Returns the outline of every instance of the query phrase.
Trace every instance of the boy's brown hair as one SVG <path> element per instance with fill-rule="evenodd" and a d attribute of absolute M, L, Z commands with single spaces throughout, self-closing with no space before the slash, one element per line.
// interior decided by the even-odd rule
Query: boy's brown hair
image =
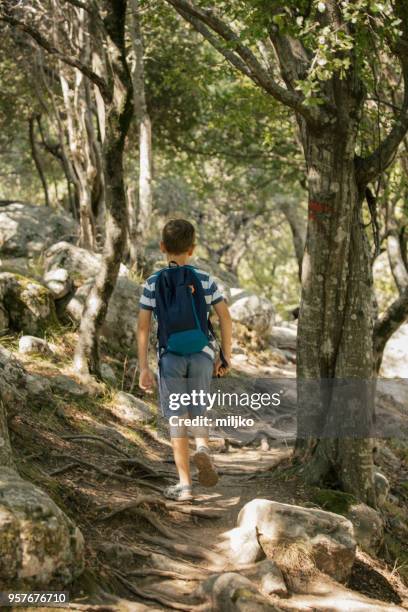
<path fill-rule="evenodd" d="M 190 222 L 184 219 L 170 219 L 165 225 L 162 232 L 162 241 L 167 252 L 176 255 L 187 252 L 191 248 L 194 246 L 195 236 L 195 228 Z"/>

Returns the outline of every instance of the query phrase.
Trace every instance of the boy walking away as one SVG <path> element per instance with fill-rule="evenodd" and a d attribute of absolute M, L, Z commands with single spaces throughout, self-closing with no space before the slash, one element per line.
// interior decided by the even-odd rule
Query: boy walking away
<path fill-rule="evenodd" d="M 182 219 L 175 219 L 167 222 L 163 230 L 160 249 L 166 255 L 168 266 L 150 276 L 145 283 L 141 299 L 138 323 L 138 349 L 140 368 L 139 387 L 150 393 L 156 380 L 148 364 L 148 348 L 152 311 L 157 320 L 158 328 L 158 384 L 162 413 L 169 420 L 170 434 L 179 483 L 169 487 L 164 492 L 165 497 L 178 501 L 191 501 L 193 497 L 189 455 L 188 421 L 194 419 L 191 431 L 195 439 L 196 451 L 193 457 L 193 462 L 198 470 L 199 483 L 204 486 L 214 486 L 219 479 L 211 457 L 208 444 L 209 429 L 204 420 L 208 416 L 205 404 L 202 400 L 210 390 L 212 375 L 223 376 L 230 368 L 232 325 L 227 305 L 211 275 L 188 264 L 195 247 L 195 230 L 191 223 Z M 211 307 L 215 310 L 220 322 L 221 334 L 221 351 L 216 354 L 216 343 L 209 319 Z"/>

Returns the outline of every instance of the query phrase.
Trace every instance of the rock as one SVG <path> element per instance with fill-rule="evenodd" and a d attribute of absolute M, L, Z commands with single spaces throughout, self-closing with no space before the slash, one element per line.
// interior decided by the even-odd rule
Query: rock
<path fill-rule="evenodd" d="M 102 263 L 102 255 L 90 251 L 77 246 L 68 242 L 61 241 L 54 244 L 46 251 L 44 258 L 45 276 L 60 269 L 66 270 L 70 276 L 81 283 L 95 277 Z"/>
<path fill-rule="evenodd" d="M 129 271 L 125 266 L 121 265 L 119 276 L 114 291 L 110 300 L 104 325 L 101 331 L 102 338 L 118 351 L 134 351 L 136 346 L 136 326 L 139 309 L 139 300 L 141 293 L 141 286 L 128 278 Z M 100 267 L 102 260 L 102 256 L 67 243 L 62 242 L 54 245 L 45 253 L 45 265 L 47 272 L 60 268 L 67 269 L 71 277 L 77 283 L 81 283 L 71 298 L 65 305 L 65 311 L 73 321 L 80 321 L 85 302 L 93 283 L 94 278 Z"/>
<path fill-rule="evenodd" d="M 109 384 L 114 385 L 117 383 L 116 375 L 113 369 L 107 364 L 105 363 L 101 365 L 101 371 L 102 379 Z"/>
<path fill-rule="evenodd" d="M 261 499 L 254 499 L 245 505 L 239 513 L 237 525 L 245 529 L 256 528 L 260 543 L 267 557 L 273 559 L 277 551 L 287 548 L 289 543 L 295 546 L 302 546 L 305 550 L 309 550 L 317 568 L 340 581 L 344 581 L 349 577 L 355 556 L 356 545 L 352 523 L 343 516 L 321 510 L 308 508 Z"/>
<path fill-rule="evenodd" d="M 380 514 L 374 509 L 363 503 L 359 503 L 351 506 L 347 514 L 347 518 L 353 523 L 355 539 L 362 550 L 370 555 L 375 555 L 379 549 L 383 541 L 384 531 L 384 525 Z"/>
<path fill-rule="evenodd" d="M 226 573 L 218 574 L 211 576 L 200 586 L 199 593 L 210 599 L 211 605 L 211 609 L 215 612 L 277 612 L 280 610 L 264 598 L 253 583 L 247 578 L 237 573 L 231 572 Z"/>
<path fill-rule="evenodd" d="M 233 320 L 242 324 L 260 334 L 266 333 L 273 322 L 275 314 L 274 308 L 271 302 L 267 299 L 251 293 L 240 288 L 231 288 L 229 304 L 231 316 Z"/>
<path fill-rule="evenodd" d="M 19 331 L 36 336 L 42 334 L 46 328 L 55 324 L 56 320 L 55 306 L 51 293 L 45 286 L 34 280 L 18 275 L 10 273 L 0 273 L 0 302 L 8 317 L 9 323 L 9 327 L 15 331 Z"/>
<path fill-rule="evenodd" d="M 383 506 L 387 498 L 390 488 L 390 484 L 387 478 L 383 474 L 378 471 L 374 472 L 374 482 L 376 493 L 378 506 L 381 507 Z"/>
<path fill-rule="evenodd" d="M 222 540 L 219 546 L 220 550 L 227 554 L 230 560 L 237 565 L 244 565 L 254 563 L 266 557 L 258 541 L 257 534 L 255 526 L 250 526 L 245 528 L 237 527 L 222 534 Z"/>
<path fill-rule="evenodd" d="M 290 327 L 278 326 L 272 325 L 269 329 L 269 340 L 271 345 L 279 349 L 288 349 L 294 351 L 296 350 L 297 334 L 295 330 Z"/>
<path fill-rule="evenodd" d="M 276 563 L 269 559 L 266 559 L 257 563 L 252 567 L 244 572 L 245 576 L 258 583 L 261 591 L 266 595 L 270 595 L 274 594 L 280 596 L 287 596 L 288 592 L 283 575 Z"/>
<path fill-rule="evenodd" d="M 385 346 L 381 368 L 380 375 L 386 378 L 393 378 L 408 379 L 408 323 L 404 323 L 392 336 Z"/>
<path fill-rule="evenodd" d="M 44 283 L 52 293 L 55 299 L 60 299 L 66 296 L 72 290 L 73 286 L 71 279 L 70 279 L 68 270 L 61 268 L 56 268 L 50 270 L 46 272 L 43 279 Z"/>
<path fill-rule="evenodd" d="M 27 394 L 28 399 L 33 401 L 37 405 L 42 405 L 47 404 L 49 405 L 53 403 L 53 395 L 51 386 L 48 379 L 44 377 L 37 375 L 30 374 L 26 374 L 25 387 Z"/>
<path fill-rule="evenodd" d="M 151 420 L 153 416 L 147 404 L 141 400 L 130 394 L 120 391 L 115 394 L 114 402 L 113 402 L 110 407 L 111 412 L 119 419 L 130 425 L 145 423 Z"/>
<path fill-rule="evenodd" d="M 32 354 L 39 353 L 45 355 L 53 355 L 57 352 L 57 348 L 54 344 L 50 343 L 43 339 L 38 337 L 25 335 L 19 339 L 19 352 L 23 354 Z"/>
<path fill-rule="evenodd" d="M 272 349 L 271 354 L 271 358 L 272 362 L 278 365 L 285 365 L 289 363 L 289 361 L 286 354 L 280 349 L 276 347 Z"/>
<path fill-rule="evenodd" d="M 137 319 L 139 311 L 139 300 L 141 293 L 141 287 L 132 281 L 124 277 L 119 277 L 116 284 L 115 289 L 109 302 L 108 311 L 101 333 L 102 338 L 112 347 L 120 351 L 125 351 L 134 350 L 136 346 L 136 335 Z M 66 306 L 66 311 L 71 318 L 79 322 L 81 318 L 84 304 L 90 289 L 92 285 L 92 281 L 80 286 Z"/>
<path fill-rule="evenodd" d="M 84 397 L 88 395 L 88 391 L 86 387 L 78 383 L 73 379 L 67 376 L 63 375 L 59 375 L 52 378 L 50 378 L 50 382 L 52 390 L 57 393 L 61 393 L 64 395 L 71 395 L 78 398 Z"/>
<path fill-rule="evenodd" d="M 0 483 L 0 547 L 1 551 L 0 568 L 0 582 L 10 590 L 23 589 L 31 590 L 36 589 L 62 588 L 82 573 L 84 566 L 84 541 L 81 532 L 60 508 L 42 491 L 32 484 L 23 480 L 13 469 L 2 467 L 2 477 Z"/>
<path fill-rule="evenodd" d="M 65 241 L 54 243 L 46 252 L 44 258 L 44 265 L 47 274 L 58 269 L 62 269 L 67 270 L 70 276 L 76 281 L 80 281 L 81 285 L 84 281 L 93 280 L 101 267 L 103 257 L 102 254 L 97 253 L 87 250 Z M 127 277 L 129 273 L 128 267 L 121 264 L 119 272 L 119 276 Z"/>
<path fill-rule="evenodd" d="M 40 255 L 44 250 L 57 241 L 62 239 L 75 241 L 77 233 L 77 225 L 66 213 L 60 214 L 53 211 L 46 207 L 16 202 L 9 203 L 0 205 L 0 251 L 4 256 L 19 257 L 32 257 Z"/>

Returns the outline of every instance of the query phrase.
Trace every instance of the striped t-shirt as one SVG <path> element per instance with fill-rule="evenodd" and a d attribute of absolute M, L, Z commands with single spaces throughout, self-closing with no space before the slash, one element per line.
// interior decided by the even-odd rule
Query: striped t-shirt
<path fill-rule="evenodd" d="M 207 317 L 208 319 L 211 307 L 223 300 L 224 298 L 212 276 L 206 272 L 193 266 L 188 266 L 192 268 L 201 282 L 203 289 L 207 306 Z M 156 308 L 155 287 L 157 278 L 161 270 L 159 270 L 148 277 L 144 284 L 142 294 L 140 300 L 140 308 L 153 311 L 155 315 Z M 208 346 L 204 347 L 203 352 L 207 354 L 213 359 L 215 358 L 216 344 L 215 339 L 210 341 Z"/>

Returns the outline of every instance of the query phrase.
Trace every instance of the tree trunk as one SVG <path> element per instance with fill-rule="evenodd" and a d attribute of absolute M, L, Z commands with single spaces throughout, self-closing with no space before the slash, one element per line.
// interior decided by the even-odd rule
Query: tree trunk
<path fill-rule="evenodd" d="M 106 216 L 103 261 L 94 283 L 87 297 L 82 315 L 77 346 L 74 357 L 74 368 L 84 375 L 93 374 L 100 377 L 99 350 L 99 334 L 105 318 L 110 298 L 114 290 L 126 241 L 127 217 L 127 205 L 124 178 L 123 157 L 126 139 L 133 112 L 133 95 L 132 84 L 127 64 L 124 34 L 127 2 L 123 0 L 113 3 L 107 0 L 103 4 L 106 15 L 104 21 L 108 41 L 107 48 L 110 66 L 105 72 L 109 76 L 111 68 L 115 77 L 110 80 L 111 100 L 105 100 L 106 110 L 106 127 L 103 148 L 105 185 L 106 193 Z"/>
<path fill-rule="evenodd" d="M 310 482 L 320 483 L 336 473 L 338 483 L 345 490 L 375 506 L 370 428 L 373 419 L 371 382 L 373 375 L 373 294 L 369 247 L 362 220 L 362 195 L 357 183 L 354 156 L 357 129 L 354 123 L 345 124 L 339 119 L 335 128 L 322 130 L 318 133 L 303 129 L 303 139 L 308 171 L 309 205 L 307 235 L 302 274 L 302 299 L 299 319 L 298 344 L 299 412 L 297 453 L 308 459 L 306 473 Z M 355 394 L 339 393 L 336 381 L 357 381 Z M 355 410 L 356 399 L 359 403 L 358 414 Z M 358 417 L 357 429 L 354 421 Z"/>
<path fill-rule="evenodd" d="M 278 206 L 285 217 L 289 225 L 291 231 L 294 250 L 298 266 L 299 279 L 301 279 L 302 263 L 306 237 L 306 226 L 301 214 L 300 213 L 302 212 L 296 202 L 288 199 L 279 197 L 278 200 Z"/>
<path fill-rule="evenodd" d="M 29 137 L 31 149 L 32 157 L 36 167 L 43 188 L 44 194 L 45 205 L 49 208 L 50 204 L 47 182 L 45 175 L 41 158 L 39 154 L 37 144 L 35 138 L 35 133 L 34 124 L 35 119 L 33 116 L 29 118 Z"/>
<path fill-rule="evenodd" d="M 139 178 L 137 228 L 138 242 L 146 238 L 149 231 L 153 206 L 152 178 L 153 174 L 152 163 L 152 133 L 151 122 L 147 107 L 144 78 L 144 47 L 142 31 L 140 22 L 139 5 L 138 0 L 132 0 L 131 5 L 132 9 L 131 32 L 134 60 L 132 73 L 135 115 L 138 123 L 139 135 Z"/>

